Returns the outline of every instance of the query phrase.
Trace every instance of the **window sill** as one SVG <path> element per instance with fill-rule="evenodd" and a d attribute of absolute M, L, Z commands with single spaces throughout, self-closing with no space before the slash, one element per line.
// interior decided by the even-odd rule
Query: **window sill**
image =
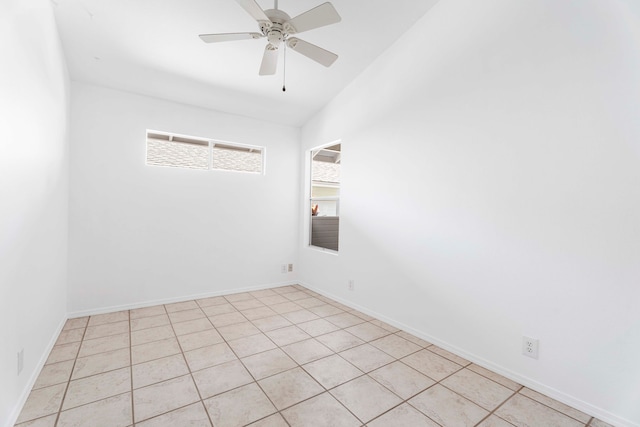
<path fill-rule="evenodd" d="M 339 251 L 334 250 L 321 247 L 318 246 L 308 245 L 307 248 L 313 251 L 321 253 L 325 253 L 331 255 L 338 256 L 339 252 Z"/>

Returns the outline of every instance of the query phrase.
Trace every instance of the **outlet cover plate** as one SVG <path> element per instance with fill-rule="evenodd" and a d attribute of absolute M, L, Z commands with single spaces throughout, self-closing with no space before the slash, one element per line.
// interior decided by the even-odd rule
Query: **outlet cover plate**
<path fill-rule="evenodd" d="M 539 340 L 527 336 L 523 336 L 522 345 L 522 354 L 526 356 L 534 359 L 538 359 L 539 353 Z"/>

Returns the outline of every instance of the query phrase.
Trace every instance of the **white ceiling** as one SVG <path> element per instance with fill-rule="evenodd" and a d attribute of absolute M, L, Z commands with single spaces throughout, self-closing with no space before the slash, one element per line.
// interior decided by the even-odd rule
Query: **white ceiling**
<path fill-rule="evenodd" d="M 332 67 L 326 68 L 291 50 L 287 51 L 286 78 L 287 91 L 282 93 L 282 51 L 276 76 L 258 76 L 266 39 L 207 44 L 197 37 L 201 33 L 259 32 L 258 25 L 234 0 L 51 0 L 72 79 L 227 112 L 295 126 L 301 125 L 334 97 L 435 4 L 438 0 L 331 0 L 342 18 L 340 23 L 302 33 L 297 37 L 339 54 L 339 58 Z M 320 0 L 279 0 L 279 7 L 293 17 L 324 2 Z M 273 8 L 273 0 L 256 0 L 263 9 Z"/>

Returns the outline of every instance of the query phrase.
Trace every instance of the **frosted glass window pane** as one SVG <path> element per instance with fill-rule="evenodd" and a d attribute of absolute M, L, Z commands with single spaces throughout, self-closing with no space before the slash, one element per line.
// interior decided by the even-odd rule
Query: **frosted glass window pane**
<path fill-rule="evenodd" d="M 250 152 L 246 150 L 236 150 L 214 146 L 212 156 L 212 168 L 215 169 L 262 173 L 262 151 L 256 151 Z"/>
<path fill-rule="evenodd" d="M 340 163 L 330 163 L 322 161 L 315 161 L 315 159 L 312 163 L 312 180 L 315 181 L 323 182 L 340 183 Z"/>
<path fill-rule="evenodd" d="M 151 138 L 147 140 L 147 164 L 151 165 L 200 169 L 208 169 L 209 165 L 209 149 L 208 144 L 197 144 L 155 139 Z"/>

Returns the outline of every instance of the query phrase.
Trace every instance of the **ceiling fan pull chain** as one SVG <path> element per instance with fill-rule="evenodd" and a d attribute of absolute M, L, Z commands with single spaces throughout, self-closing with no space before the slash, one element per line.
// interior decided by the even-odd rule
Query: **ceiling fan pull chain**
<path fill-rule="evenodd" d="M 284 58 L 283 65 L 283 84 L 282 91 L 285 92 L 286 92 L 286 85 L 285 87 L 286 79 L 286 57 L 287 53 L 286 44 L 285 42 L 283 45 L 284 51 L 284 55 L 283 53 Z"/>

